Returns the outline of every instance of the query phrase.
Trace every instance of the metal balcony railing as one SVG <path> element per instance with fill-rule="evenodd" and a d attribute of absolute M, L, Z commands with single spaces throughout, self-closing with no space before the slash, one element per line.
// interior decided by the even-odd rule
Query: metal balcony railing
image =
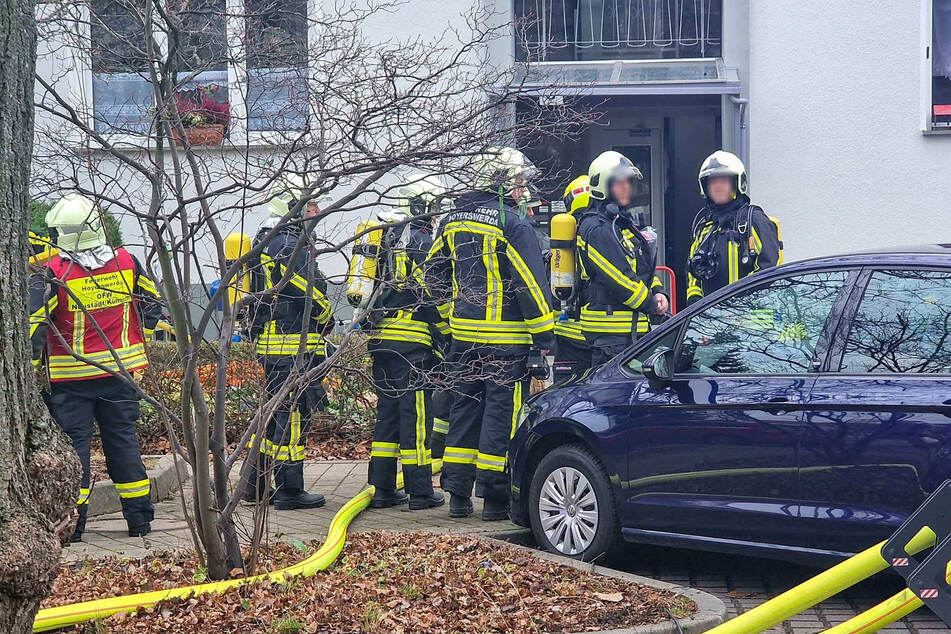
<path fill-rule="evenodd" d="M 564 61 L 630 59 L 666 59 L 716 57 L 721 56 L 722 14 L 722 0 L 514 0 L 516 23 L 516 54 L 519 61 Z"/>

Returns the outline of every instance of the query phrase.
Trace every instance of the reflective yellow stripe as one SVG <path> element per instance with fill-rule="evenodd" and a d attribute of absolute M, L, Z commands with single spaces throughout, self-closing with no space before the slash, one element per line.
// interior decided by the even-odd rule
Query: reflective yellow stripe
<path fill-rule="evenodd" d="M 445 447 L 443 459 L 445 463 L 468 464 L 475 464 L 479 452 L 475 449 L 448 446 Z"/>
<path fill-rule="evenodd" d="M 729 283 L 735 283 L 739 278 L 739 261 L 738 246 L 732 241 L 728 241 L 727 245 L 728 259 L 728 268 Z"/>
<path fill-rule="evenodd" d="M 98 363 L 109 370 L 118 372 L 122 370 L 131 371 L 147 366 L 148 362 L 144 344 L 141 343 L 115 349 L 118 363 L 111 351 L 101 351 L 82 355 L 90 361 Z M 84 360 L 79 360 L 71 355 L 54 355 L 49 357 L 48 363 L 51 379 L 68 378 L 81 378 L 108 374 L 108 372 L 88 363 Z"/>
<path fill-rule="evenodd" d="M 271 321 L 265 327 L 265 331 L 258 338 L 256 342 L 256 353 L 260 355 L 296 355 L 300 350 L 301 339 L 306 338 L 304 350 L 310 352 L 314 352 L 318 354 L 325 354 L 326 342 L 321 334 L 312 332 L 306 333 L 277 333 L 276 328 L 276 322 Z"/>
<path fill-rule="evenodd" d="M 550 311 L 538 317 L 527 319 L 524 321 L 530 333 L 537 334 L 552 330 L 554 326 L 554 321 Z"/>
<path fill-rule="evenodd" d="M 449 428 L 449 421 L 441 418 L 435 417 L 433 424 L 433 433 L 448 434 Z"/>
<path fill-rule="evenodd" d="M 456 233 L 465 233 L 486 234 L 498 237 L 503 237 L 503 233 L 501 229 L 497 227 L 479 222 L 463 220 L 455 220 L 448 223 L 445 227 L 444 234 L 447 238 L 451 238 Z"/>
<path fill-rule="evenodd" d="M 476 469 L 495 471 L 501 472 L 505 470 L 506 462 L 506 457 L 482 453 L 483 452 L 477 452 Z"/>
<path fill-rule="evenodd" d="M 91 489 L 87 488 L 80 488 L 79 495 L 77 499 L 77 505 L 87 505 L 89 500 Z"/>
<path fill-rule="evenodd" d="M 425 444 L 426 440 L 426 417 L 425 394 L 424 390 L 417 390 L 415 394 L 416 428 L 416 452 L 419 457 L 418 464 L 425 465 L 431 463 L 431 456 L 427 460 L 427 452 Z"/>
<path fill-rule="evenodd" d="M 392 442 L 378 442 L 374 441 L 371 445 L 371 457 L 394 458 L 394 459 L 400 456 L 400 452 L 398 443 Z"/>
<path fill-rule="evenodd" d="M 486 270 L 487 287 L 486 304 L 486 320 L 493 321 L 499 321 L 501 317 L 503 299 L 502 282 L 500 274 L 498 256 L 496 252 L 496 241 L 492 236 L 487 235 L 483 237 L 483 264 Z"/>
<path fill-rule="evenodd" d="M 510 438 L 514 436 L 516 430 L 518 418 L 518 414 L 521 407 L 523 398 L 522 393 L 522 381 L 517 381 L 514 388 Z"/>
<path fill-rule="evenodd" d="M 149 278 L 143 275 L 138 275 L 137 281 L 139 288 L 152 295 L 157 298 L 160 298 L 160 295 L 153 281 Z"/>
<path fill-rule="evenodd" d="M 122 347 L 127 347 L 130 345 L 129 338 L 129 328 L 131 317 L 131 303 L 123 303 L 123 319 L 120 338 Z"/>
<path fill-rule="evenodd" d="M 554 331 L 556 336 L 579 341 L 585 341 L 581 320 L 567 319 L 569 320 L 555 320 L 554 325 Z"/>
<path fill-rule="evenodd" d="M 615 311 L 610 315 L 606 311 L 590 309 L 586 304 L 581 311 L 581 318 L 582 328 L 584 332 L 611 334 L 625 334 L 630 335 L 633 331 L 634 315 L 633 311 Z"/>
<path fill-rule="evenodd" d="M 150 481 L 147 479 L 126 483 L 115 483 L 115 487 L 120 497 L 125 499 L 145 496 L 150 494 Z"/>
<path fill-rule="evenodd" d="M 507 244 L 506 251 L 508 258 L 513 264 L 516 270 L 523 280 L 536 304 L 540 315 L 550 317 L 551 308 L 545 298 L 544 293 L 538 283 L 531 271 L 519 253 L 511 244 Z"/>
<path fill-rule="evenodd" d="M 46 321 L 58 305 L 58 293 L 52 296 L 47 302 L 30 316 L 30 336 L 33 336 L 38 326 Z"/>
<path fill-rule="evenodd" d="M 403 309 L 398 311 L 397 316 L 381 320 L 370 336 L 370 341 L 400 341 L 432 346 L 432 337 L 428 323 L 412 319 L 413 311 Z"/>
<path fill-rule="evenodd" d="M 585 250 L 594 264 L 604 273 L 613 280 L 620 286 L 632 292 L 632 296 L 623 302 L 633 308 L 637 308 L 646 298 L 648 294 L 648 288 L 644 283 L 627 278 L 621 271 L 594 247 L 588 244 Z"/>

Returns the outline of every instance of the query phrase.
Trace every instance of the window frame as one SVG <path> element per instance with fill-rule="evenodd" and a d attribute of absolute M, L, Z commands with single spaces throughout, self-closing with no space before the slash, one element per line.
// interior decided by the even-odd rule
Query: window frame
<path fill-rule="evenodd" d="M 895 263 L 895 265 L 876 265 L 864 267 L 852 292 L 856 301 L 851 301 L 834 334 L 833 345 L 827 356 L 827 368 L 823 373 L 833 375 L 837 377 L 849 377 L 872 378 L 879 380 L 884 380 L 890 377 L 895 378 L 905 377 L 914 378 L 946 378 L 951 377 L 951 371 L 944 373 L 907 372 L 895 373 L 855 372 L 841 372 L 846 346 L 858 310 L 865 297 L 872 275 L 877 272 L 903 271 L 916 272 L 935 272 L 951 275 L 951 268 L 938 265 L 916 265 Z"/>
<path fill-rule="evenodd" d="M 223 149 L 269 147 L 298 143 L 301 136 L 309 135 L 313 122 L 313 116 L 309 107 L 306 113 L 305 130 L 285 129 L 249 130 L 247 95 L 249 77 L 246 63 L 226 63 L 228 100 L 231 117 L 224 143 L 220 146 L 193 146 L 193 150 L 219 152 Z M 226 14 L 225 24 L 226 50 L 239 50 L 244 58 L 242 35 L 244 31 L 243 19 L 244 0 L 225 0 Z M 95 133 L 121 149 L 124 145 L 130 149 L 150 149 L 154 135 L 124 131 L 98 131 Z M 89 95 L 89 114 L 87 123 L 90 129 L 95 130 L 97 115 L 93 86 L 94 74 L 91 55 L 83 55 L 80 68 L 80 79 L 84 94 Z M 314 6 L 309 0 L 305 4 L 308 19 L 306 49 L 310 51 L 318 35 L 312 23 Z M 91 27 L 91 13 L 88 5 L 82 8 L 85 34 L 89 38 Z M 309 77 L 313 71 L 312 62 L 308 60 L 306 72 Z"/>
<path fill-rule="evenodd" d="M 922 134 L 939 136 L 944 135 L 951 135 L 951 128 L 934 128 L 933 119 L 934 96 L 933 85 L 934 44 L 933 34 L 934 30 L 934 6 L 935 0 L 921 0 L 920 22 L 921 34 L 921 59 L 920 70 L 921 80 L 920 93 L 921 103 L 921 119 L 920 123 Z"/>
<path fill-rule="evenodd" d="M 620 367 L 626 375 L 636 378 L 644 378 L 628 369 L 627 363 L 669 333 L 669 329 L 677 329 L 677 336 L 674 351 L 675 357 L 679 354 L 686 328 L 692 319 L 709 308 L 744 293 L 752 292 L 782 280 L 813 274 L 845 272 L 846 277 L 836 297 L 816 344 L 812 371 L 795 373 L 757 373 L 711 374 L 674 373 L 673 381 L 692 380 L 718 380 L 740 378 L 760 378 L 815 377 L 824 372 L 835 342 L 835 335 L 840 328 L 856 286 L 865 268 L 862 264 L 827 266 L 798 270 L 791 270 L 761 278 L 761 273 L 748 278 L 757 282 L 735 284 L 712 296 L 716 301 L 703 301 L 679 314 L 674 319 L 679 323 L 653 331 L 652 335 L 638 342 L 622 358 Z"/>

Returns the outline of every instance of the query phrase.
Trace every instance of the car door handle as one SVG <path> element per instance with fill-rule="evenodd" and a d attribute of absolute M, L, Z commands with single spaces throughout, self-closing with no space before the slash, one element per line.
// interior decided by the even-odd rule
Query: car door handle
<path fill-rule="evenodd" d="M 768 403 L 777 404 L 788 403 L 790 402 L 788 397 L 778 396 L 780 397 L 773 397 L 767 400 Z"/>

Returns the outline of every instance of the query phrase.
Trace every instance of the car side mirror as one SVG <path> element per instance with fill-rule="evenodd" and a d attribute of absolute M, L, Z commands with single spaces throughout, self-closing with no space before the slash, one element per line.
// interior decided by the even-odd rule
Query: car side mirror
<path fill-rule="evenodd" d="M 675 359 L 673 350 L 669 348 L 664 348 L 655 352 L 643 363 L 642 370 L 648 381 L 651 388 L 657 390 L 664 388 L 672 382 L 674 374 L 674 367 Z"/>

